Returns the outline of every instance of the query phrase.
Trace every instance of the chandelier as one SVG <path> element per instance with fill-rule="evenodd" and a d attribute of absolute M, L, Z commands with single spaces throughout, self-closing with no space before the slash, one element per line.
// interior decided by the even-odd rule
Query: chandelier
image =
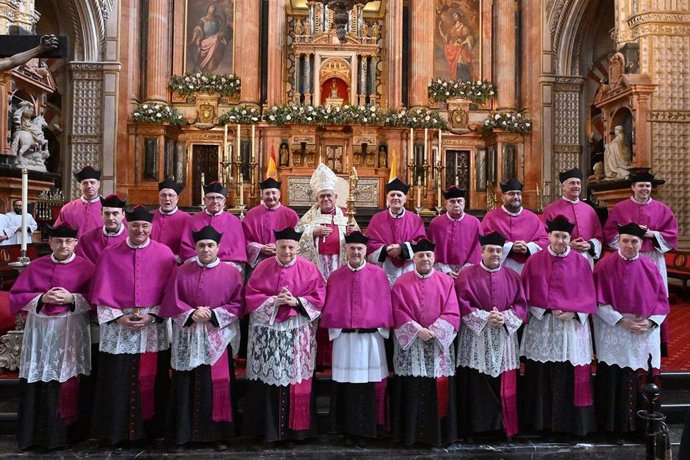
<path fill-rule="evenodd" d="M 326 7 L 330 8 L 333 12 L 333 21 L 336 26 L 336 34 L 341 43 L 345 42 L 346 30 L 349 18 L 349 13 L 356 4 L 364 5 L 372 0 L 317 0 L 317 2 L 322 4 Z"/>

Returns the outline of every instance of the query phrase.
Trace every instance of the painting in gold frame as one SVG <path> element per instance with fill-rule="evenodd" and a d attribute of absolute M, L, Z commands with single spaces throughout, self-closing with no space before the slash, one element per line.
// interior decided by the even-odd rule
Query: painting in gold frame
<path fill-rule="evenodd" d="M 471 80 L 475 81 L 482 78 L 481 60 L 482 52 L 482 0 L 434 0 L 435 16 L 434 47 L 434 77 L 453 80 L 466 81 Z"/>
<path fill-rule="evenodd" d="M 198 72 L 204 74 L 233 74 L 234 61 L 235 0 L 187 0 L 185 12 L 185 44 L 184 63 L 186 72 Z"/>

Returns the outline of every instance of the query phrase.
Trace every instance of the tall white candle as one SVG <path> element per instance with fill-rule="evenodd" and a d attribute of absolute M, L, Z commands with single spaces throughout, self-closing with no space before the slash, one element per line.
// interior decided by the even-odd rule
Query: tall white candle
<path fill-rule="evenodd" d="M 413 128 L 410 128 L 410 132 L 408 146 L 408 164 L 411 160 L 414 164 L 414 159 L 413 154 L 414 156 L 414 149 L 413 151 L 414 145 L 414 140 Z"/>
<path fill-rule="evenodd" d="M 425 128 L 424 131 L 424 162 L 427 163 L 428 163 L 428 128 Z"/>
<path fill-rule="evenodd" d="M 240 171 L 239 197 L 239 204 L 240 206 L 244 205 L 244 178 L 242 173 Z"/>
<path fill-rule="evenodd" d="M 226 123 L 224 126 L 224 134 L 223 155 L 223 161 L 227 163 L 228 157 L 228 126 Z"/>
<path fill-rule="evenodd" d="M 417 196 L 417 208 L 421 208 L 421 192 L 422 188 L 421 186 L 422 182 L 421 181 L 421 177 L 418 177 L 417 184 L 417 192 L 416 190 Z"/>
<path fill-rule="evenodd" d="M 240 124 L 237 124 L 237 128 L 236 153 L 236 161 L 238 162 L 240 161 L 241 149 L 241 128 Z"/>
<path fill-rule="evenodd" d="M 27 242 L 28 238 L 27 231 L 28 194 L 28 171 L 25 167 L 22 170 L 22 198 L 22 205 L 21 228 L 21 246 L 22 256 L 26 256 Z"/>
<path fill-rule="evenodd" d="M 205 172 L 204 174 L 202 171 L 200 180 L 201 182 L 201 205 L 203 208 L 204 204 L 204 199 L 203 199 L 205 194 L 204 192 L 205 176 Z"/>

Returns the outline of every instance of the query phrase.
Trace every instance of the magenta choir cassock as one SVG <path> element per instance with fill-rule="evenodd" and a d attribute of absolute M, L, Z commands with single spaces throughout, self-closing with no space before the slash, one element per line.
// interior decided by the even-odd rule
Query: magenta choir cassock
<path fill-rule="evenodd" d="M 488 212 L 481 222 L 482 234 L 497 232 L 504 236 L 506 240 L 503 249 L 502 264 L 521 273 L 528 256 L 533 255 L 548 245 L 548 237 L 543 223 L 536 214 L 522 207 L 518 213 L 511 213 L 502 207 Z M 530 254 L 525 254 L 512 252 L 512 248 L 515 241 L 526 241 Z"/>
<path fill-rule="evenodd" d="M 88 437 L 90 400 L 89 377 L 91 370 L 91 344 L 89 324 L 90 305 L 87 298 L 94 265 L 86 259 L 73 256 L 61 262 L 49 255 L 33 261 L 20 275 L 10 291 L 10 307 L 13 314 L 23 311 L 27 312 L 27 321 L 24 329 L 19 371 L 21 393 L 17 434 L 19 448 L 41 447 L 47 449 L 62 447 Z M 41 303 L 41 296 L 54 287 L 61 287 L 74 295 L 74 305 L 51 305 Z"/>
<path fill-rule="evenodd" d="M 418 442 L 439 446 L 451 443 L 457 439 L 457 414 L 454 379 L 455 371 L 455 351 L 453 345 L 460 323 L 458 302 L 452 278 L 435 270 L 426 275 L 420 275 L 414 270 L 400 276 L 391 289 L 395 331 L 393 367 L 396 376 L 393 397 L 393 425 L 396 438 L 408 446 Z M 419 336 L 419 332 L 423 327 L 433 331 L 434 337 L 425 342 Z"/>
<path fill-rule="evenodd" d="M 172 319 L 171 365 L 172 369 L 171 435 L 177 445 L 193 442 L 224 442 L 235 436 L 236 408 L 233 395 L 234 367 L 233 355 L 238 351 L 240 338 L 239 318 L 242 314 L 242 277 L 235 268 L 218 260 L 205 265 L 197 261 L 178 267 L 167 285 L 159 316 Z M 204 322 L 194 322 L 192 315 L 198 307 L 209 307 L 212 312 L 212 320 Z"/>
<path fill-rule="evenodd" d="M 558 255 L 548 248 L 529 257 L 522 273 L 522 279 L 530 315 L 522 337 L 520 353 L 526 358 L 524 391 L 521 396 L 524 409 L 520 415 L 521 425 L 539 430 L 583 436 L 596 430 L 591 388 L 591 364 L 593 353 L 589 316 L 597 311 L 593 275 L 588 261 L 568 247 L 564 254 Z M 555 318 L 554 310 L 573 313 L 575 317 L 567 320 Z M 553 392 L 549 389 L 556 388 L 574 388 L 573 392 Z"/>
<path fill-rule="evenodd" d="M 78 229 L 77 237 L 79 238 L 89 231 L 103 226 L 101 198 L 100 197 L 90 200 L 81 197 L 67 203 L 62 207 L 56 220 L 54 226 L 66 225 L 72 228 Z"/>
<path fill-rule="evenodd" d="M 597 313 L 594 317 L 594 335 L 597 353 L 596 405 L 599 425 L 608 431 L 629 432 L 641 428 L 636 420 L 636 411 L 642 403 L 642 396 L 638 391 L 639 374 L 648 370 L 648 358 L 652 358 L 653 375 L 658 375 L 661 363 L 661 344 L 660 329 L 670 311 L 664 280 L 653 262 L 643 256 L 628 260 L 618 253 L 612 253 L 603 258 L 595 267 L 594 273 L 598 305 Z M 634 334 L 624 329 L 619 322 L 622 318 L 646 318 L 653 322 L 652 328 L 643 333 Z M 611 395 L 621 395 L 614 399 Z"/>
<path fill-rule="evenodd" d="M 376 437 L 380 429 L 388 425 L 387 377 L 389 373 L 384 342 L 388 337 L 393 323 L 391 300 L 387 277 L 382 269 L 365 261 L 361 267 L 353 268 L 347 263 L 331 274 L 328 281 L 325 305 L 319 323 L 320 328 L 327 328 L 332 344 L 332 356 L 331 427 L 337 431 L 356 436 Z"/>
<path fill-rule="evenodd" d="M 500 266 L 496 269 L 489 269 L 481 263 L 462 269 L 455 283 L 463 325 L 461 329 L 457 348 L 459 415 L 459 433 L 464 436 L 471 436 L 478 433 L 502 430 L 509 436 L 515 435 L 519 430 L 517 399 L 517 380 L 519 369 L 519 349 L 517 331 L 527 318 L 527 306 L 520 276 L 512 269 Z M 495 309 L 503 313 L 504 326 L 494 327 L 489 322 L 490 313 Z"/>
<path fill-rule="evenodd" d="M 413 253 L 410 244 L 427 237 L 423 222 L 419 215 L 413 213 L 403 208 L 402 214 L 394 217 L 389 210 L 380 211 L 373 216 L 367 229 L 368 242 L 367 247 L 368 260 L 381 266 L 387 274 L 391 287 L 399 276 L 414 269 L 414 265 L 411 260 Z M 399 243 L 402 247 L 401 257 L 390 257 L 386 255 L 386 246 Z"/>
<path fill-rule="evenodd" d="M 254 407 L 253 417 L 244 419 L 243 430 L 245 435 L 260 436 L 267 442 L 289 439 L 303 439 L 316 436 L 314 396 L 312 386 L 315 365 L 317 320 L 325 300 L 325 282 L 316 265 L 298 256 L 285 266 L 274 257 L 260 262 L 250 277 L 245 289 L 245 309 L 250 314 L 247 359 L 247 377 L 250 381 L 246 400 L 253 401 Z M 301 303 L 296 307 L 275 304 L 276 297 L 286 286 Z"/>
<path fill-rule="evenodd" d="M 159 318 L 159 310 L 165 287 L 176 266 L 175 257 L 167 246 L 150 239 L 140 246 L 133 246 L 128 239 L 105 250 L 96 265 L 90 302 L 97 308 L 98 321 L 100 325 L 99 372 L 97 377 L 92 434 L 103 442 L 112 445 L 122 441 L 132 441 L 160 436 L 164 433 L 168 398 L 170 356 L 169 352 L 170 340 L 167 321 Z M 156 320 L 140 329 L 130 329 L 116 322 L 123 315 L 153 315 Z"/>
<path fill-rule="evenodd" d="M 159 208 L 153 214 L 151 238 L 169 247 L 175 256 L 179 258 L 182 237 L 187 222 L 192 216 L 176 207 L 175 209 L 168 213 L 164 212 Z"/>
<path fill-rule="evenodd" d="M 182 234 L 179 256 L 182 262 L 190 262 L 196 260 L 195 242 L 194 244 L 192 233 L 198 231 L 208 225 L 213 226 L 215 230 L 223 234 L 223 236 L 219 244 L 218 258 L 223 262 L 229 263 L 236 267 L 241 274 L 243 271 L 243 264 L 247 262 L 246 247 L 241 221 L 235 216 L 225 211 L 212 215 L 206 209 L 193 215 L 187 222 Z"/>
<path fill-rule="evenodd" d="M 436 217 L 429 223 L 428 237 L 435 245 L 435 263 L 434 268 L 444 273 L 452 272 L 457 273 L 466 265 L 479 263 L 481 259 L 481 249 L 478 238 L 481 233 L 481 226 L 479 220 L 474 216 L 464 213 L 457 219 L 452 218 L 446 213 Z"/>
<path fill-rule="evenodd" d="M 266 207 L 263 203 L 250 209 L 247 213 L 242 223 L 246 244 L 246 248 L 248 263 L 251 267 L 255 267 L 263 258 L 260 253 L 261 247 L 267 244 L 275 243 L 275 238 L 274 231 L 281 230 L 287 227 L 294 228 L 299 220 L 299 218 L 295 211 L 288 207 L 281 204 L 273 208 Z"/>
<path fill-rule="evenodd" d="M 571 240 L 581 238 L 589 242 L 592 247 L 592 251 L 580 253 L 590 262 L 591 267 L 594 263 L 594 259 L 601 257 L 603 234 L 602 226 L 594 208 L 588 204 L 580 200 L 574 201 L 561 197 L 550 204 L 545 208 L 541 219 L 545 222 L 554 220 L 558 215 L 563 216 L 570 222 L 576 224 L 571 233 Z"/>
<path fill-rule="evenodd" d="M 95 265 L 102 252 L 108 247 L 113 246 L 126 240 L 128 234 L 125 221 L 123 222 L 118 231 L 110 233 L 105 230 L 105 227 L 96 228 L 86 233 L 81 236 L 75 249 L 75 254 L 87 259 Z"/>

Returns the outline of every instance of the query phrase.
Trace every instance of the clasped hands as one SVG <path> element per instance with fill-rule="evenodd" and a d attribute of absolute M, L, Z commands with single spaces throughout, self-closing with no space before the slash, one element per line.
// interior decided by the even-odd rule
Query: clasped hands
<path fill-rule="evenodd" d="M 582 238 L 583 237 L 579 237 L 572 240 L 571 240 L 569 244 L 572 249 L 579 252 L 586 252 L 590 250 L 591 246 L 591 244 L 587 241 Z"/>
<path fill-rule="evenodd" d="M 505 318 L 502 312 L 498 311 L 496 307 L 494 307 L 490 312 L 488 320 L 489 324 L 493 327 L 502 327 L 505 323 Z"/>
<path fill-rule="evenodd" d="M 643 318 L 634 317 L 634 318 L 625 317 L 620 320 L 618 324 L 622 327 L 628 331 L 633 334 L 642 334 L 650 330 L 653 326 L 653 322 L 649 319 Z"/>
<path fill-rule="evenodd" d="M 287 287 L 283 287 L 280 293 L 276 296 L 275 301 L 276 306 L 284 305 L 288 305 L 294 307 L 298 305 L 299 303 L 298 299 L 291 293 Z"/>
<path fill-rule="evenodd" d="M 63 305 L 70 304 L 74 303 L 74 296 L 70 292 L 65 289 L 61 287 L 54 287 L 42 295 L 41 299 L 44 304 L 59 305 Z"/>
<path fill-rule="evenodd" d="M 551 310 L 551 314 L 557 319 L 565 321 L 570 320 L 575 318 L 575 313 L 573 312 L 568 312 L 558 309 L 553 309 L 555 310 Z"/>

